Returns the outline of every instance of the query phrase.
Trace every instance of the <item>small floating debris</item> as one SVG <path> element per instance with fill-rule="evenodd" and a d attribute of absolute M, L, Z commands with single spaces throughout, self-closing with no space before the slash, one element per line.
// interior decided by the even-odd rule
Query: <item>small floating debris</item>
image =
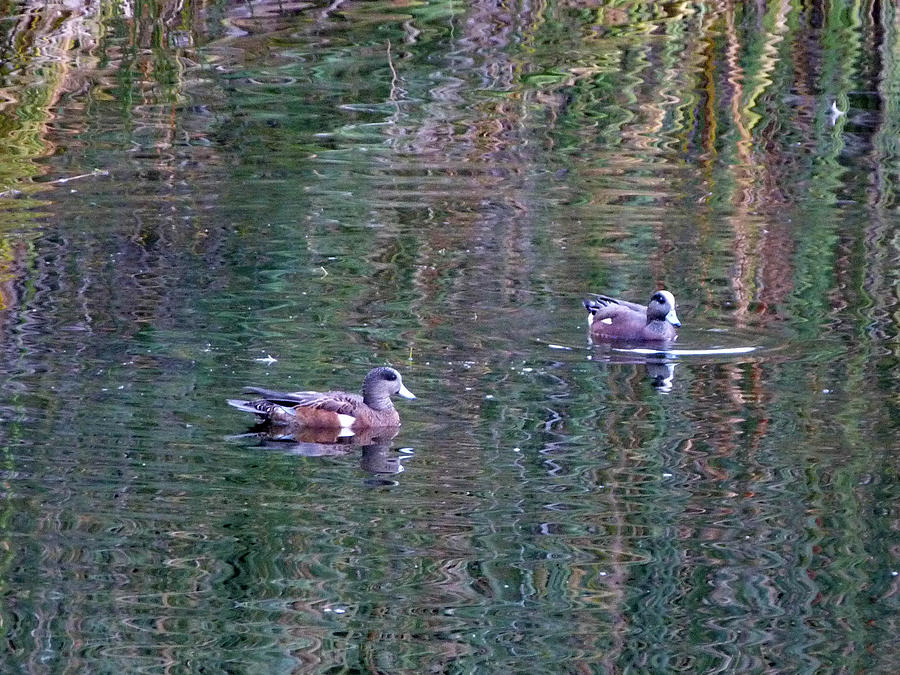
<path fill-rule="evenodd" d="M 573 351 L 576 349 L 574 347 L 562 344 L 551 343 L 539 338 L 535 338 L 534 341 L 536 344 L 541 345 L 550 349 L 559 350 L 569 351 Z"/>
<path fill-rule="evenodd" d="M 45 181 L 37 181 L 34 185 L 53 185 L 64 184 L 73 181 L 91 177 L 102 176 L 110 176 L 109 170 L 95 168 L 89 173 L 82 174 Z M 0 192 L 0 198 L 11 197 L 18 197 L 24 193 L 20 190 L 14 188 Z"/>
<path fill-rule="evenodd" d="M 91 177 L 102 176 L 109 176 L 110 174 L 108 170 L 95 168 L 89 173 L 82 174 L 66 177 L 55 179 L 56 180 L 45 181 L 44 184 L 64 184 L 73 181 Z"/>
<path fill-rule="evenodd" d="M 267 356 L 262 358 L 258 358 L 254 359 L 255 362 L 264 363 L 270 365 L 277 362 L 279 360 L 267 354 Z"/>
<path fill-rule="evenodd" d="M 750 347 L 718 348 L 706 349 L 672 349 L 664 350 L 660 349 L 638 348 L 613 348 L 613 351 L 647 355 L 687 356 L 728 355 L 746 354 L 757 350 L 759 348 L 752 346 Z"/>
<path fill-rule="evenodd" d="M 829 117 L 830 123 L 833 127 L 836 123 L 836 122 L 841 116 L 846 114 L 846 112 L 839 109 L 835 100 L 833 100 L 830 107 L 829 112 Z"/>
<path fill-rule="evenodd" d="M 252 77 L 248 77 L 247 80 L 251 84 L 263 86 L 287 86 L 295 84 L 297 81 L 295 77 L 279 75 L 271 75 L 263 74 Z"/>

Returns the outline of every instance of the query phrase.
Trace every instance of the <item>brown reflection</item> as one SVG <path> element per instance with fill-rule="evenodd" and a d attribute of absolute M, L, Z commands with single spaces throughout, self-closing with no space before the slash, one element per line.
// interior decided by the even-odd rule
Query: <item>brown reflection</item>
<path fill-rule="evenodd" d="M 0 249 L 0 313 L 7 312 L 19 305 L 19 293 L 17 289 L 23 280 L 25 271 L 27 267 L 27 257 L 28 247 L 24 241 L 14 241 L 8 248 Z M 5 339 L 1 343 L 6 344 Z"/>
<path fill-rule="evenodd" d="M 32 259 L 27 275 L 39 289 L 68 284 L 65 266 L 77 260 L 81 279 L 72 285 L 78 288 L 83 312 L 76 326 L 80 332 L 103 323 L 110 304 L 116 305 L 122 296 L 110 298 L 109 288 L 122 289 L 132 326 L 155 321 L 172 303 L 174 288 L 164 291 L 160 281 L 172 267 L 171 258 L 191 249 L 209 247 L 209 230 L 195 231 L 185 227 L 186 214 L 215 200 L 215 193 L 186 197 L 185 184 L 201 185 L 198 175 L 221 163 L 207 143 L 189 144 L 204 140 L 209 118 L 201 115 L 185 118 L 175 115 L 178 102 L 184 99 L 183 65 L 194 59 L 180 48 L 192 47 L 196 40 L 184 37 L 183 25 L 202 33 L 201 13 L 204 3 L 191 3 L 187 10 L 180 1 L 140 3 L 134 16 L 126 3 L 111 10 L 100 3 L 21 2 L 16 21 L 7 23 L 14 67 L 5 83 L 1 120 L 7 128 L 7 145 L 16 163 L 0 162 L 0 191 L 5 196 L 38 191 L 53 203 L 42 204 L 56 222 L 79 217 L 83 202 L 66 200 L 68 193 L 109 191 L 109 202 L 120 204 L 122 190 L 148 195 L 122 216 L 132 225 L 118 234 L 117 280 L 106 288 L 102 273 L 108 253 L 86 241 L 92 237 L 86 231 L 80 241 L 67 237 L 54 241 L 57 250 L 46 259 Z M 53 191 L 47 185 L 68 183 L 72 175 L 39 183 L 26 182 L 52 164 L 35 164 L 34 159 L 62 151 L 76 157 L 94 134 L 106 134 L 107 117 L 97 118 L 96 101 L 113 101 L 117 96 L 128 102 L 127 114 L 115 121 L 115 135 L 131 133 L 131 152 L 116 155 L 113 181 L 94 177 L 111 173 L 105 166 L 83 166 L 82 181 Z M 21 221 L 41 214 L 19 215 L 19 209 L 34 208 L 34 203 L 24 199 L 7 200 L 16 210 L 4 208 L 0 225 L 0 239 L 12 239 L 12 251 L 21 246 L 22 234 L 5 234 L 7 216 L 19 231 Z M 46 309 L 56 310 L 58 298 L 40 295 L 42 309 L 34 315 L 33 331 L 50 333 L 55 329 Z M 128 29 L 124 40 L 110 24 L 118 21 Z M 9 302 L 11 295 L 4 293 L 4 309 L 20 310 Z M 158 253 L 163 242 L 172 246 L 165 254 Z M 105 233 L 97 233 L 97 239 L 105 240 Z M 15 176 L 5 172 L 15 166 Z"/>
<path fill-rule="evenodd" d="M 355 435 L 342 435 L 342 430 L 320 429 L 301 427 L 263 425 L 248 433 L 230 438 L 235 439 L 258 439 L 260 447 L 285 453 L 308 457 L 345 456 L 361 450 L 360 464 L 362 469 L 372 474 L 400 474 L 404 469 L 399 456 L 392 452 L 390 442 L 399 432 L 399 427 L 391 427 L 359 430 Z"/>
<path fill-rule="evenodd" d="M 7 242 L 0 239 L 0 353 L 5 353 L 16 344 L 10 331 L 22 298 L 22 285 L 27 280 L 28 258 L 29 248 L 25 242 L 14 240 Z M 13 361 L 13 357 L 11 353 L 8 360 Z"/>

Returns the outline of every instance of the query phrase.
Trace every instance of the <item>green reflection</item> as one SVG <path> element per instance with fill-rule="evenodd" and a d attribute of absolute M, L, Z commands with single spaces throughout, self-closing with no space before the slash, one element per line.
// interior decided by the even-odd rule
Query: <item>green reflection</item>
<path fill-rule="evenodd" d="M 872 3 L 840 5 L 609 2 L 597 6 L 454 3 L 221 3 L 99 3 L 56 15 L 27 2 L 15 6 L 23 18 L 2 24 L 21 66 L 4 70 L 4 183 L 22 195 L 6 196 L 0 233 L 0 345 L 4 353 L 0 418 L 4 491 L 2 580 L 8 668 L 280 670 L 704 670 L 784 668 L 878 671 L 891 643 L 894 440 L 897 424 L 896 7 Z M 223 404 L 246 383 L 285 388 L 353 388 L 369 366 L 395 364 L 420 398 L 403 410 L 404 426 L 386 451 L 405 472 L 374 475 L 358 447 L 322 456 L 225 438 L 245 431 L 246 421 Z M 601 290 L 639 301 L 660 284 L 677 292 L 683 348 L 756 347 L 748 356 L 654 360 L 587 345 L 579 295 Z M 672 365 L 668 391 L 652 374 Z"/>

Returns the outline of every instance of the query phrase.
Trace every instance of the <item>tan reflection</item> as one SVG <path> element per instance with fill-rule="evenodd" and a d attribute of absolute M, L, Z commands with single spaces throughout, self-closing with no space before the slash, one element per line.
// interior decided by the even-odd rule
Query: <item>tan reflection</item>
<path fill-rule="evenodd" d="M 303 427 L 261 425 L 257 430 L 231 438 L 238 439 L 257 439 L 262 447 L 290 454 L 311 457 L 344 456 L 361 452 L 360 464 L 362 469 L 373 474 L 400 474 L 404 469 L 399 455 L 392 451 L 390 441 L 396 437 L 399 432 L 399 427 L 391 427 L 363 429 L 353 435 L 346 435 L 346 430 L 334 429 L 315 429 Z"/>

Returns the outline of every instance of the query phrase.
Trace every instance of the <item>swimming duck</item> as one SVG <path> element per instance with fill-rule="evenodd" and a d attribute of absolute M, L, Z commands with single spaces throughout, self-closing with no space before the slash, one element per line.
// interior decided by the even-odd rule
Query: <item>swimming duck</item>
<path fill-rule="evenodd" d="M 358 430 L 378 427 L 400 426 L 399 416 L 390 398 L 395 394 L 410 399 L 416 398 L 403 384 L 401 375 L 395 368 L 380 367 L 372 370 L 364 378 L 361 395 L 339 391 L 318 392 L 314 391 L 280 392 L 250 386 L 244 391 L 260 396 L 253 400 L 228 400 L 229 405 L 241 410 L 256 414 L 271 424 L 304 426 L 309 428 Z"/>
<path fill-rule="evenodd" d="M 613 340 L 617 339 L 642 341 L 646 340 L 661 341 L 675 340 L 677 336 L 675 328 L 681 325 L 675 310 L 675 298 L 669 291 L 660 290 L 653 293 L 647 307 L 604 295 L 594 295 L 592 299 L 583 300 L 583 305 L 589 312 L 588 323 L 592 337 Z"/>

